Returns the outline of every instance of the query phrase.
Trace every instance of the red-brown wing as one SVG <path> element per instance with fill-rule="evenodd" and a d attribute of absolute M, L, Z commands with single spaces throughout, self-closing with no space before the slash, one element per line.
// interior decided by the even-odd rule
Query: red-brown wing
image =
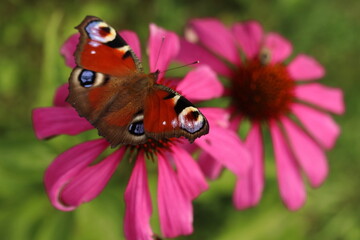
<path fill-rule="evenodd" d="M 157 140 L 165 138 L 179 137 L 184 136 L 190 141 L 194 141 L 196 138 L 208 133 L 209 129 L 209 126 L 207 121 L 203 114 L 189 101 L 187 99 L 171 89 L 161 85 L 154 85 L 153 89 L 150 92 L 145 99 L 144 116 L 144 127 L 146 136 L 157 139 Z"/>
<path fill-rule="evenodd" d="M 133 120 L 140 118 L 136 114 L 143 106 L 143 100 L 139 100 L 137 96 L 144 97 L 144 90 L 137 81 L 141 80 L 145 89 L 147 80 L 142 73 L 141 64 L 129 46 L 116 32 L 113 28 L 97 17 L 91 17 L 87 16 L 77 28 L 80 33 L 80 40 L 75 54 L 77 66 L 72 72 L 69 81 L 69 94 L 67 101 L 76 109 L 80 116 L 85 117 L 92 125 L 98 129 L 100 135 L 104 136 L 113 146 L 121 144 L 138 144 L 145 141 L 145 135 L 141 136 L 133 135 L 129 129 Z M 129 91 L 129 86 L 132 86 L 133 91 Z"/>
<path fill-rule="evenodd" d="M 114 29 L 102 20 L 96 17 L 87 16 L 77 28 L 80 33 L 80 41 L 77 47 L 75 55 L 77 66 L 73 71 L 69 79 L 69 96 L 67 100 L 78 111 L 79 115 L 85 117 L 93 124 L 98 121 L 103 114 L 114 99 L 116 94 L 121 91 L 121 87 L 125 85 L 135 77 L 141 75 L 141 65 L 133 52 L 124 40 L 118 35 Z"/>
<path fill-rule="evenodd" d="M 76 62 L 78 66 L 86 69 L 114 76 L 126 76 L 138 72 L 138 73 L 142 72 L 142 67 L 140 62 L 130 47 L 120 35 L 110 26 L 105 22 L 97 17 L 87 16 L 77 28 L 80 33 L 80 40 L 75 54 Z"/>

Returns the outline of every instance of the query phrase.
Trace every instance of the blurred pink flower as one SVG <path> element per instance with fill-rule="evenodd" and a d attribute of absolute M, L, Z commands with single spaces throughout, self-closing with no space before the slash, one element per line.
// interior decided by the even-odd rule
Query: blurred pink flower
<path fill-rule="evenodd" d="M 150 224 L 150 219 L 152 212 L 152 207 L 147 178 L 145 154 L 147 156 L 153 154 L 157 156 L 158 170 L 158 205 L 161 230 L 165 237 L 172 237 L 191 234 L 193 230 L 192 225 L 192 202 L 200 193 L 209 187 L 199 167 L 191 156 L 184 148 L 180 140 L 174 141 L 170 139 L 164 143 L 154 142 L 154 147 L 137 146 L 138 151 L 133 170 L 125 194 L 126 209 L 125 213 L 124 230 L 126 238 L 131 240 L 148 239 L 153 239 L 153 234 Z M 47 193 L 53 206 L 62 211 L 69 211 L 73 210 L 83 203 L 90 201 L 100 194 L 119 164 L 127 149 L 135 150 L 133 146 L 127 146 L 119 148 L 100 162 L 93 164 L 102 152 L 109 147 L 109 143 L 102 138 L 79 144 L 59 155 L 47 169 L 44 179 Z M 33 110 L 33 124 L 36 135 L 39 139 L 45 139 L 62 134 L 75 135 L 94 128 L 86 119 L 79 117 L 77 111 L 64 101 L 68 95 L 68 85 L 66 84 L 58 89 L 54 99 L 54 107 L 37 108 Z M 221 96 L 223 89 L 214 72 L 207 65 L 189 72 L 181 81 L 171 81 L 178 84 L 175 88 L 191 101 L 199 101 Z M 177 55 L 180 45 L 178 35 L 150 24 L 150 37 L 148 42 L 150 71 L 155 72 L 155 64 L 157 60 L 157 68 L 163 71 L 167 68 L 171 60 Z M 68 39 L 61 49 L 61 53 L 65 56 L 66 63 L 71 67 L 75 66 L 73 55 L 80 35 L 76 34 Z M 141 60 L 140 44 L 137 35 L 130 31 L 121 31 L 121 35 L 128 43 Z M 242 172 L 247 165 L 237 161 L 236 165 L 228 161 L 235 172 Z M 232 154 L 238 154 L 244 150 L 240 139 L 231 144 L 239 149 Z M 226 146 L 221 153 L 221 145 L 227 143 L 218 143 L 219 158 L 226 155 Z M 161 51 L 161 57 L 156 60 L 163 36 L 165 38 Z M 209 134 L 206 138 L 210 142 L 214 142 L 217 135 Z M 224 135 L 234 136 L 232 131 L 220 129 Z M 217 109 L 205 109 L 201 111 L 211 114 L 219 110 Z M 162 72 L 160 81 L 170 82 L 169 78 L 164 81 Z M 209 122 L 219 121 L 209 116 Z M 227 161 L 221 159 L 225 166 Z M 217 126 L 212 131 L 216 132 Z M 212 85 L 205 88 L 208 84 Z"/>
<path fill-rule="evenodd" d="M 185 39 L 181 39 L 181 48 L 177 60 L 185 63 L 194 58 L 200 60 L 199 67 L 208 65 L 219 74 L 227 78 L 231 84 L 226 95 L 231 97 L 231 107 L 226 110 L 233 116 L 231 127 L 237 133 L 241 121 L 248 119 L 251 124 L 245 143 L 253 158 L 253 164 L 248 174 L 244 177 L 240 176 L 237 181 L 233 199 L 236 207 L 242 209 L 257 205 L 261 197 L 264 185 L 264 152 L 262 132 L 264 128 L 269 128 L 273 144 L 280 194 L 286 206 L 291 210 L 296 210 L 305 203 L 306 193 L 302 177 L 302 172 L 307 177 L 312 187 L 319 187 L 327 177 L 328 167 L 325 150 L 331 149 L 340 133 L 339 127 L 328 113 L 342 114 L 344 110 L 343 95 L 340 89 L 327 87 L 313 81 L 324 76 L 326 70 L 313 58 L 303 54 L 298 55 L 288 64 L 283 63 L 292 52 L 292 43 L 275 33 L 264 34 L 261 26 L 258 22 L 252 21 L 241 23 L 236 23 L 229 29 L 216 19 L 195 19 L 190 22 L 185 33 Z M 205 174 L 211 178 L 217 177 L 221 169 L 221 165 L 207 157 L 199 160 Z"/>

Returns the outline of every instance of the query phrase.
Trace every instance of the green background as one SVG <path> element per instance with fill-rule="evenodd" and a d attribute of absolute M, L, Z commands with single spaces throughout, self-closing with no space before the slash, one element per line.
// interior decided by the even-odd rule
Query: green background
<path fill-rule="evenodd" d="M 294 53 L 306 53 L 318 59 L 327 69 L 327 76 L 320 81 L 326 85 L 343 88 L 345 94 L 346 114 L 334 117 L 343 130 L 335 148 L 328 155 L 331 171 L 326 183 L 318 189 L 308 189 L 308 201 L 300 211 L 290 212 L 284 207 L 279 197 L 272 155 L 267 152 L 266 188 L 261 201 L 257 207 L 243 211 L 236 211 L 231 203 L 234 177 L 226 171 L 218 181 L 209 184 L 211 189 L 194 202 L 194 234 L 180 239 L 218 240 L 255 239 L 360 239 L 360 214 L 359 167 L 360 145 L 359 112 L 360 16 L 360 1 L 298 0 L 256 1 L 234 0 L 230 1 L 190 0 L 177 1 L 163 0 L 84 1 L 6 0 L 0 2 L 0 186 L 0 239 L 13 240 L 34 239 L 38 240 L 75 239 L 123 239 L 122 222 L 124 210 L 123 195 L 131 168 L 126 160 L 122 163 L 104 191 L 98 198 L 72 212 L 60 212 L 51 206 L 44 191 L 42 180 L 45 169 L 56 156 L 68 148 L 87 139 L 96 138 L 95 130 L 75 137 L 61 136 L 49 141 L 38 141 L 34 136 L 31 120 L 31 108 L 52 105 L 53 93 L 57 86 L 66 82 L 70 72 L 59 53 L 60 46 L 69 35 L 75 32 L 74 28 L 87 14 L 99 16 L 118 29 L 131 29 L 139 34 L 143 48 L 147 40 L 149 23 L 153 22 L 167 29 L 182 33 L 185 22 L 194 17 L 217 17 L 227 24 L 242 20 L 255 19 L 260 21 L 266 30 L 278 32 L 294 43 Z M 151 187 L 155 190 L 156 178 L 156 166 L 149 166 Z M 159 234 L 157 214 L 153 214 L 152 227 Z"/>

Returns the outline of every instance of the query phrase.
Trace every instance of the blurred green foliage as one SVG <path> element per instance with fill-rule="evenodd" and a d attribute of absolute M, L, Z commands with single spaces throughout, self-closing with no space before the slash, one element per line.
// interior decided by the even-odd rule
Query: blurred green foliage
<path fill-rule="evenodd" d="M 359 89 L 360 23 L 360 1 L 320 0 L 278 0 L 274 1 L 258 0 L 236 0 L 216 1 L 212 0 L 182 1 L 161 0 L 85 1 L 6 0 L 0 2 L 1 27 L 0 40 L 0 186 L 0 238 L 8 240 L 105 239 L 123 239 L 122 224 L 124 209 L 123 196 L 130 170 L 130 164 L 122 163 L 108 186 L 98 198 L 72 212 L 59 212 L 51 206 L 44 191 L 42 177 L 46 168 L 57 155 L 69 147 L 86 139 L 95 138 L 97 133 L 86 133 L 76 137 L 62 136 L 49 141 L 40 142 L 34 137 L 31 121 L 31 111 L 34 107 L 51 106 L 55 88 L 66 82 L 70 71 L 59 54 L 59 48 L 69 35 L 75 32 L 74 27 L 87 15 L 99 16 L 119 29 L 130 29 L 138 32 L 144 48 L 147 39 L 149 22 L 153 22 L 165 28 L 181 33 L 187 19 L 198 17 L 216 17 L 228 24 L 238 21 L 250 19 L 259 20 L 267 31 L 277 31 L 293 42 L 295 54 L 303 52 L 313 56 L 327 68 L 327 76 L 321 81 L 325 84 L 344 89 L 347 108 L 345 116 L 336 117 L 343 130 L 335 148 L 328 154 L 331 170 L 329 177 L 323 186 L 316 190 L 308 189 L 307 204 L 298 212 L 290 212 L 282 205 L 278 192 L 272 157 L 268 153 L 266 188 L 261 202 L 257 207 L 244 211 L 236 211 L 232 205 L 232 192 L 234 185 L 234 177 L 226 171 L 218 181 L 211 183 L 210 189 L 194 202 L 194 235 L 178 239 L 204 239 L 208 240 L 259 239 L 360 239 L 360 194 L 359 190 L 360 152 L 360 102 L 357 97 Z M 150 181 L 154 191 L 156 184 L 155 165 L 150 170 Z M 157 215 L 152 220 L 155 231 L 159 232 Z"/>

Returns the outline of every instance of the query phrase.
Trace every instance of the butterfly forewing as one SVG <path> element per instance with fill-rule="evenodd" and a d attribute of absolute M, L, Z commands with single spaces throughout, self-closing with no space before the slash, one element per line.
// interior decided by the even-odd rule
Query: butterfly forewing
<path fill-rule="evenodd" d="M 100 72 L 114 76 L 126 76 L 138 72 L 142 72 L 142 65 L 131 48 L 119 34 L 110 26 L 102 20 L 96 17 L 91 16 L 87 16 L 77 28 L 80 33 L 80 41 L 75 54 L 77 65 L 83 68 L 97 72 Z"/>

